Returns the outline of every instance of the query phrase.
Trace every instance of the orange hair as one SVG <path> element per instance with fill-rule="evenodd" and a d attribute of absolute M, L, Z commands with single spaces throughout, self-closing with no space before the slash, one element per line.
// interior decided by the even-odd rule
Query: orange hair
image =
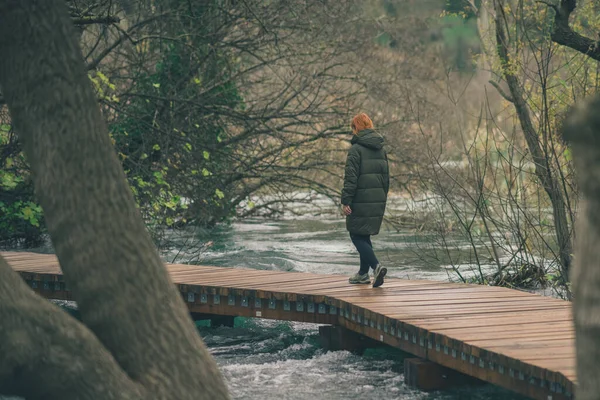
<path fill-rule="evenodd" d="M 352 120 L 352 122 L 351 127 L 354 134 L 359 134 L 357 133 L 365 129 L 371 129 L 374 127 L 372 121 L 366 113 L 358 113 Z"/>

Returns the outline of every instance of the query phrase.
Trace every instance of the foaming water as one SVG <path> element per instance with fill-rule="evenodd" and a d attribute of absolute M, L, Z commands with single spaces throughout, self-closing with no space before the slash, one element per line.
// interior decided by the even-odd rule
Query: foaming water
<path fill-rule="evenodd" d="M 313 324 L 237 318 L 234 328 L 199 326 L 199 330 L 211 352 L 218 363 L 234 399 L 383 399 L 480 400 L 522 399 L 504 390 L 490 385 L 463 388 L 451 391 L 427 393 L 408 388 L 404 383 L 403 362 L 407 354 L 392 348 L 369 349 L 361 356 L 345 351 L 326 352 L 320 347 L 318 337 L 318 326 Z"/>

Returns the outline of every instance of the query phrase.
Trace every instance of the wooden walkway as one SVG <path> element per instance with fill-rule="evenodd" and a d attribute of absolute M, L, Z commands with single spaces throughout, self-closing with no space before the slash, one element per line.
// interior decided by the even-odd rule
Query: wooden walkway
<path fill-rule="evenodd" d="M 192 312 L 289 320 L 339 325 L 423 358 L 536 399 L 552 400 L 573 398 L 576 384 L 574 338 L 570 303 L 563 301 L 503 288 L 420 280 L 387 279 L 383 287 L 375 289 L 365 285 L 349 285 L 345 276 L 182 265 L 167 265 L 170 274 Z M 55 256 L 20 252 L 0 253 L 34 290 L 46 298 L 71 300 L 71 294 L 63 279 Z"/>

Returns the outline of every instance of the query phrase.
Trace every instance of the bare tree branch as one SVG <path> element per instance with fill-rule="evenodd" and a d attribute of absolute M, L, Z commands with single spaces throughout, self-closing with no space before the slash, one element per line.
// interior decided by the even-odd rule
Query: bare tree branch
<path fill-rule="evenodd" d="M 555 12 L 553 29 L 551 34 L 551 38 L 555 43 L 569 47 L 600 62 L 600 50 L 599 41 L 582 35 L 574 31 L 569 24 L 569 20 L 571 15 L 576 8 L 577 4 L 577 0 L 561 0 L 558 5 L 552 4 L 545 1 L 537 1 L 551 7 Z"/>
<path fill-rule="evenodd" d="M 79 26 L 95 24 L 104 24 L 106 25 L 120 22 L 120 18 L 113 16 L 74 16 L 72 20 L 75 25 Z"/>
<path fill-rule="evenodd" d="M 139 22 L 131 26 L 127 31 L 123 31 L 119 38 L 115 40 L 112 44 L 107 47 L 98 55 L 91 61 L 87 65 L 87 69 L 90 70 L 94 69 L 101 63 L 103 59 L 107 56 L 116 48 L 123 43 L 126 39 L 130 39 L 131 35 L 138 29 L 162 17 L 167 14 L 163 14 L 158 15 L 154 16 Z"/>
<path fill-rule="evenodd" d="M 508 40 L 505 28 L 507 18 L 505 14 L 502 0 L 494 0 L 496 14 L 495 19 L 495 32 L 498 55 L 502 64 L 502 71 L 511 93 L 525 139 L 535 165 L 535 171 L 543 186 L 552 204 L 562 271 L 562 279 L 567 283 L 569 267 L 571 263 L 572 246 L 570 232 L 565 209 L 566 205 L 557 179 L 554 175 L 551 167 L 541 148 L 537 132 L 532 120 L 530 110 L 524 96 L 522 87 L 513 71 L 509 70 L 509 66 L 512 65 L 508 48 Z"/>
<path fill-rule="evenodd" d="M 504 99 L 512 103 L 514 103 L 514 100 L 511 95 L 507 93 L 501 88 L 497 82 L 491 80 L 489 81 L 488 81 L 498 92 Z"/>

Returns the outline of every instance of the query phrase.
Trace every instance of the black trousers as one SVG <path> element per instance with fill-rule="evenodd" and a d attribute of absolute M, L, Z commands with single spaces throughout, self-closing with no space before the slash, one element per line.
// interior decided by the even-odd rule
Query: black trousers
<path fill-rule="evenodd" d="M 365 274 L 369 272 L 370 268 L 375 269 L 379 262 L 378 261 L 373 250 L 370 235 L 360 235 L 351 233 L 350 236 L 353 243 L 359 253 L 360 257 L 360 267 L 359 274 Z"/>

